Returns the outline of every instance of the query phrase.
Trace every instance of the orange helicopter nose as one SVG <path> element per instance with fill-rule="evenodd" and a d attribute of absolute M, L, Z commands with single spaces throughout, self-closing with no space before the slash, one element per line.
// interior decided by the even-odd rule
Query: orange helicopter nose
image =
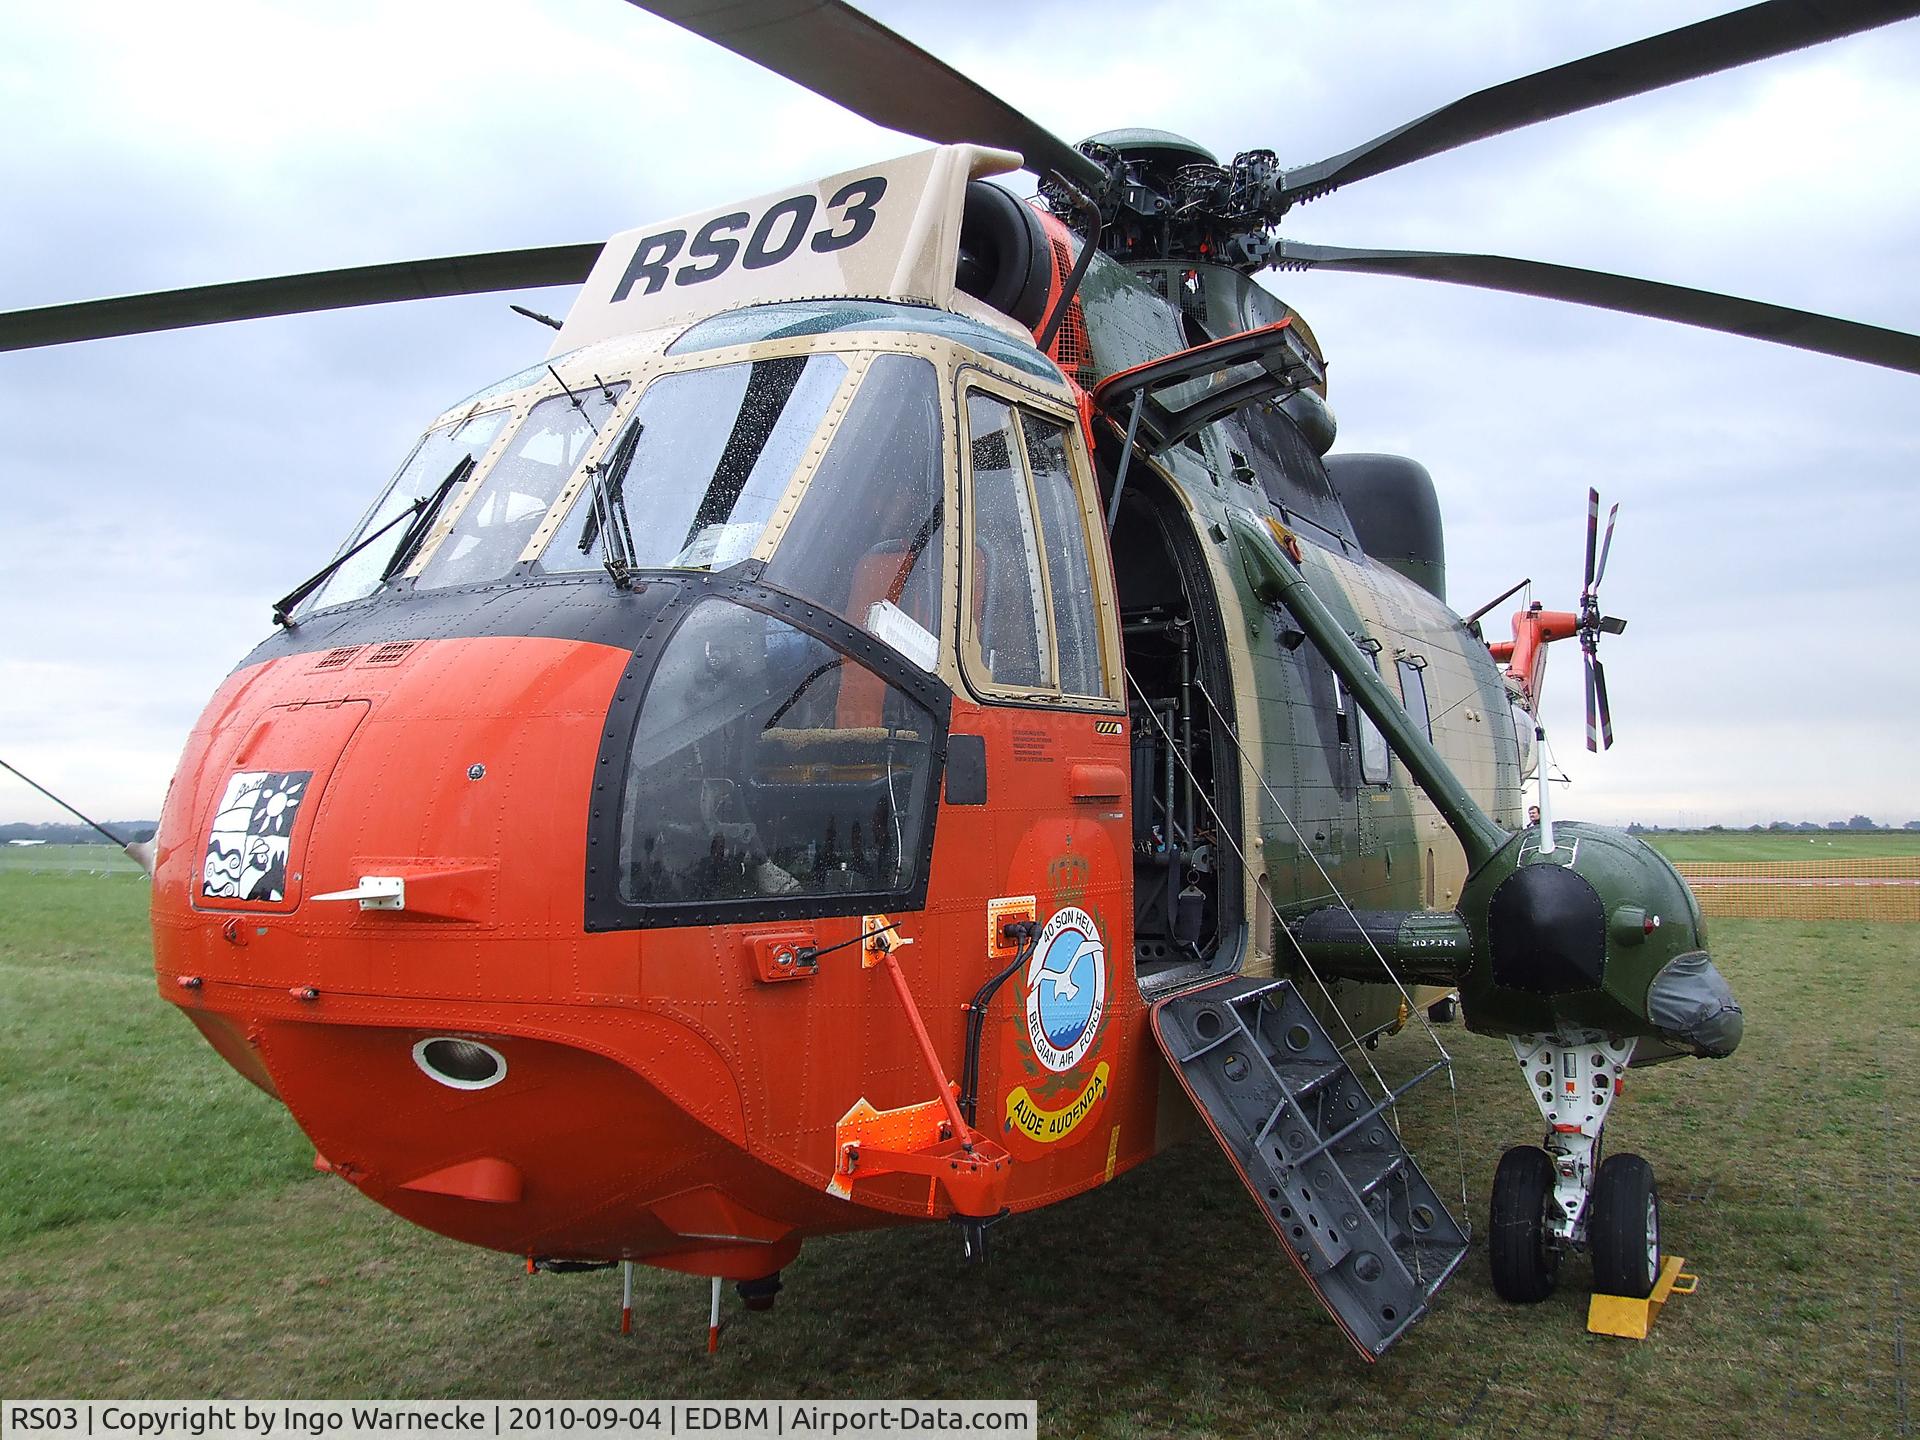
<path fill-rule="evenodd" d="M 746 1125 L 738 1086 L 726 1061 L 695 1028 L 639 1010 L 640 933 L 583 934 L 584 828 L 601 728 L 630 651 L 539 637 L 476 637 L 342 647 L 270 660 L 231 676 L 192 734 L 163 818 L 153 906 L 160 992 L 187 1011 L 224 1057 L 287 1104 L 330 1168 L 403 1217 L 468 1242 L 526 1255 L 641 1259 L 744 1279 L 771 1273 L 798 1248 L 793 1218 L 770 1219 L 730 1198 L 751 1181 L 756 1198 L 784 1182 L 745 1156 Z M 802 1212 L 829 1202 L 787 1181 Z"/>
<path fill-rule="evenodd" d="M 800 1241 L 793 1224 L 756 1213 L 731 1198 L 732 1189 L 763 1195 L 772 1176 L 746 1158 L 732 1135 L 744 1124 L 737 1093 L 710 1096 L 710 1126 L 619 1060 L 579 1045 L 530 1034 L 426 1034 L 417 1028 L 282 1021 L 260 1026 L 256 1046 L 281 1095 L 319 1149 L 320 1163 L 404 1218 L 462 1241 L 527 1256 L 600 1259 L 629 1258 L 741 1280 L 770 1274 L 792 1259 Z M 703 1043 L 691 1030 L 673 1036 L 665 1023 L 648 1026 L 657 1048 L 682 1055 Z"/>

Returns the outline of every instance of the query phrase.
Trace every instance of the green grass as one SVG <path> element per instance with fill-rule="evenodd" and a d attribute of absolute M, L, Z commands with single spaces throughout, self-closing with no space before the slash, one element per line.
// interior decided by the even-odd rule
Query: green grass
<path fill-rule="evenodd" d="M 996 1229 L 993 1264 L 967 1269 L 944 1225 L 811 1243 L 772 1315 L 744 1315 L 731 1300 L 721 1354 L 704 1355 L 705 1282 L 646 1270 L 637 1279 L 635 1336 L 616 1335 L 617 1276 L 527 1277 L 516 1263 L 414 1230 L 305 1167 L 310 1151 L 277 1108 L 230 1072 L 151 991 L 138 884 L 0 875 L 0 1361 L 0 1394 L 347 1396 L 1036 1396 L 1046 1435 L 1643 1436 L 1741 1431 L 1770 1436 L 1892 1436 L 1910 1432 L 1899 1328 L 1920 1291 L 1920 1234 L 1908 1134 L 1920 1072 L 1920 1023 L 1912 1006 L 1920 927 L 1717 922 L 1715 950 L 1749 1009 L 1748 1040 L 1735 1060 L 1635 1072 L 1609 1138 L 1647 1155 L 1660 1173 L 1668 1242 L 1704 1276 L 1700 1294 L 1673 1302 L 1642 1346 L 1584 1333 L 1586 1265 L 1569 1261 L 1560 1291 L 1538 1308 L 1495 1301 L 1479 1246 L 1428 1318 L 1376 1367 L 1360 1364 L 1294 1275 L 1238 1181 L 1208 1142 L 1179 1149 L 1096 1192 Z M 1537 1122 L 1502 1044 L 1454 1030 L 1473 1222 L 1483 1226 L 1487 1182 L 1500 1148 L 1534 1138 Z M 1450 1107 L 1431 1085 L 1403 1113 L 1429 1175 L 1443 1193 L 1459 1193 Z M 1382 1066 L 1404 1073 L 1422 1061 L 1421 1043 L 1406 1036 L 1377 1052 Z"/>
<path fill-rule="evenodd" d="M 1674 862 L 1731 862 L 1755 860 L 1823 860 L 1920 855 L 1920 832 L 1825 832 L 1818 834 L 1732 831 L 1718 832 L 1701 831 L 1644 836 L 1647 841 Z"/>
<path fill-rule="evenodd" d="M 94 872 L 133 875 L 141 873 L 139 865 L 119 848 L 104 843 L 92 844 L 0 845 L 0 874 L 11 872 Z"/>
<path fill-rule="evenodd" d="M 227 1070 L 182 1015 L 155 997 L 146 918 L 148 885 L 139 877 L 0 873 L 0 1247 L 87 1222 L 137 1221 L 184 1206 L 202 1207 L 300 1177 L 311 1159 L 280 1106 Z"/>

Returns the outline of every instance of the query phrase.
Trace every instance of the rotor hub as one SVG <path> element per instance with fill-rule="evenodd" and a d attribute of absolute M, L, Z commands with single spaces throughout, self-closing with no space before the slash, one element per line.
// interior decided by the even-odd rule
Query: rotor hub
<path fill-rule="evenodd" d="M 1276 246 L 1270 232 L 1290 204 L 1282 189 L 1283 174 L 1272 150 L 1246 150 L 1224 165 L 1200 143 L 1166 130 L 1137 127 L 1104 131 L 1081 142 L 1078 150 L 1106 170 L 1108 180 L 1098 200 L 1102 219 L 1101 249 L 1127 263 L 1166 260 L 1222 264 L 1248 272 L 1270 263 Z M 1067 189 L 1050 181 L 1040 188 L 1056 214 L 1071 220 L 1079 214 Z"/>

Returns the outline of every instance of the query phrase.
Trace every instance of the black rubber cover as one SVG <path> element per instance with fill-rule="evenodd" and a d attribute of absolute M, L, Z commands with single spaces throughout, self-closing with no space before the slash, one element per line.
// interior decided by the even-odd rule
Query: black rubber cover
<path fill-rule="evenodd" d="M 1493 978 L 1501 986 L 1542 995 L 1558 995 L 1599 989 L 1604 975 L 1607 945 L 1604 906 L 1592 884 L 1567 866 L 1543 863 L 1521 866 L 1496 889 L 1489 908 L 1489 936 Z"/>
<path fill-rule="evenodd" d="M 949 736 L 945 777 L 945 800 L 950 805 L 986 805 L 988 798 L 986 744 L 984 735 L 956 734 Z"/>

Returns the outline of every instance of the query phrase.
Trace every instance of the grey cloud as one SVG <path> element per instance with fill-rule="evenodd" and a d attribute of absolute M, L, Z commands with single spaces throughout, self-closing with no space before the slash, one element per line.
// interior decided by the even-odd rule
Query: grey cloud
<path fill-rule="evenodd" d="M 1606 653 L 1622 745 L 1597 763 L 1581 752 L 1576 658 L 1555 656 L 1549 715 L 1582 812 L 1612 819 L 1733 816 L 1764 786 L 1817 809 L 1858 809 L 1866 785 L 1901 817 L 1920 812 L 1920 783 L 1827 759 L 1830 736 L 1892 744 L 1920 696 L 1851 619 L 1910 608 L 1920 381 L 1643 321 L 1409 282 L 1315 275 L 1272 277 L 1329 347 L 1343 446 L 1420 455 L 1443 487 L 1456 603 L 1473 605 L 1529 572 L 1550 604 L 1573 602 L 1586 485 L 1625 502 L 1607 601 L 1634 624 Z M 321 79 L 298 73 L 278 98 L 233 65 L 300 66 L 300 55 L 249 56 L 249 42 L 358 21 L 263 4 L 180 18 L 210 27 L 169 84 L 126 90 L 111 40 L 54 9 L 0 18 L 0 39 L 37 55 L 30 81 L 0 91 L 0 122 L 33 140 L 0 153 L 0 304 L 17 305 L 296 269 L 586 238 L 912 146 L 607 0 L 467 7 L 440 0 L 325 48 L 318 65 L 357 45 L 375 58 L 330 110 Z M 323 560 L 425 421 L 454 398 L 542 353 L 545 334 L 485 296 L 0 357 L 0 498 L 10 556 L 0 571 L 0 738 L 45 771 L 88 776 L 103 810 L 152 813 L 183 732 L 222 674 L 264 632 L 266 603 Z M 1290 233 L 1331 242 L 1492 249 L 1733 290 L 1909 328 L 1920 327 L 1920 214 L 1898 152 L 1912 125 L 1920 24 L 1525 131 L 1356 186 L 1293 216 Z M 874 13 L 1068 137 L 1120 124 L 1160 124 L 1227 152 L 1263 144 L 1298 162 L 1342 149 L 1468 90 L 1715 12 L 1720 4 L 1369 6 L 1362 25 L 1351 10 L 1150 5 L 986 4 L 938 8 L 892 0 Z M 1780 101 L 1778 77 L 1817 71 L 1886 106 L 1885 128 L 1860 133 Z M 1751 147 L 1717 138 L 1699 154 L 1750 156 L 1753 177 L 1689 173 L 1690 142 L 1731 118 Z M 1793 149 L 1796 127 L 1831 137 L 1832 153 L 1783 173 L 1766 162 Z M 434 25 L 468 38 L 426 44 Z"/>

